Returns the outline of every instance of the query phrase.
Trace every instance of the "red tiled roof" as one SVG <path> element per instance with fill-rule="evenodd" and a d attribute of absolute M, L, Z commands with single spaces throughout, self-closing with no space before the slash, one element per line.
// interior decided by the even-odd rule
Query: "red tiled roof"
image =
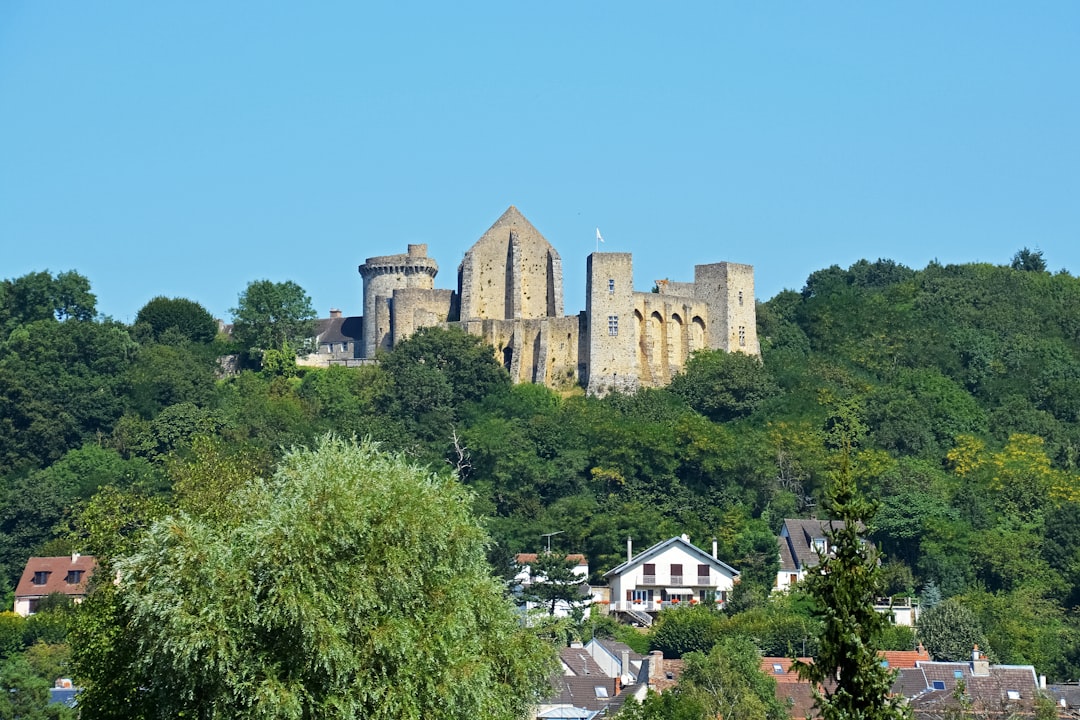
<path fill-rule="evenodd" d="M 97 566 L 94 556 L 75 555 L 55 557 L 30 557 L 15 591 L 16 597 L 41 597 L 56 593 L 72 596 L 82 596 L 86 594 L 87 583 Z M 68 582 L 70 571 L 81 571 L 78 582 L 72 583 Z M 34 583 L 35 577 L 42 578 L 37 573 L 44 573 L 44 583 Z"/>
<path fill-rule="evenodd" d="M 919 649 L 914 651 L 880 651 L 879 655 L 888 662 L 888 667 L 892 669 L 911 668 L 915 668 L 920 661 L 927 662 L 931 660 L 929 653 L 920 645 Z"/>

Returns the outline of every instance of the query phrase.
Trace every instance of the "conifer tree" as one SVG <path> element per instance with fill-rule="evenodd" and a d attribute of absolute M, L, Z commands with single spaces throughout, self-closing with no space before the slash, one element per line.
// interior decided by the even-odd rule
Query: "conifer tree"
<path fill-rule="evenodd" d="M 860 495 L 850 469 L 851 435 L 840 427 L 841 464 L 825 500 L 825 506 L 835 520 L 827 534 L 828 550 L 819 564 L 803 583 L 803 587 L 815 600 L 817 613 L 823 624 L 819 653 L 812 663 L 796 662 L 800 678 L 814 683 L 815 704 L 824 720 L 903 720 L 911 717 L 909 708 L 888 696 L 895 674 L 882 664 L 877 654 L 880 638 L 889 620 L 874 609 L 874 600 L 882 586 L 876 549 L 861 538 L 877 506 Z"/>

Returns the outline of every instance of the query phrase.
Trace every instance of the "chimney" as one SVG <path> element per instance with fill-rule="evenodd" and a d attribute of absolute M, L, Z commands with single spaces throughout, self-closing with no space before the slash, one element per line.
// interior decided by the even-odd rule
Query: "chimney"
<path fill-rule="evenodd" d="M 427 244 L 408 244 L 407 255 L 410 257 L 420 257 L 418 258 L 426 257 L 427 253 Z"/>
<path fill-rule="evenodd" d="M 718 543 L 717 538 L 713 537 L 712 540 L 712 556 L 714 559 L 718 559 Z"/>
<path fill-rule="evenodd" d="M 335 308 L 330 308 L 330 318 L 342 318 L 342 310 Z"/>
<path fill-rule="evenodd" d="M 79 553 L 72 553 L 71 557 L 71 561 L 73 565 L 74 564 L 78 562 L 78 561 L 81 556 Z"/>
<path fill-rule="evenodd" d="M 628 536 L 627 541 L 627 561 L 631 561 L 633 557 L 632 548 L 632 540 L 630 536 Z"/>
<path fill-rule="evenodd" d="M 649 653 L 649 664 L 648 681 L 651 686 L 657 682 L 665 679 L 664 666 L 664 659 L 662 651 L 653 651 Z"/>
<path fill-rule="evenodd" d="M 973 648 L 971 666 L 971 671 L 973 676 L 989 676 L 989 661 L 979 650 L 977 643 Z"/>
<path fill-rule="evenodd" d="M 620 659 L 621 665 L 619 674 L 623 676 L 630 674 L 630 669 L 629 650 L 622 650 Z"/>
<path fill-rule="evenodd" d="M 1046 677 L 1045 675 L 1039 675 L 1039 688 L 1045 691 L 1047 686 Z"/>

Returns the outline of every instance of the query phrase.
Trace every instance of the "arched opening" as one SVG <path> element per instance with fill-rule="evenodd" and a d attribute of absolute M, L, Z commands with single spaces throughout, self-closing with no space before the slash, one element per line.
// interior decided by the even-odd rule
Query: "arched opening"
<path fill-rule="evenodd" d="M 649 328 L 649 344 L 652 375 L 655 382 L 660 383 L 665 382 L 667 378 L 666 367 L 667 362 L 664 321 L 660 313 L 655 311 L 650 315 Z"/>
<path fill-rule="evenodd" d="M 704 321 L 699 316 L 695 316 L 692 321 L 690 329 L 689 348 L 691 352 L 701 349 L 705 347 L 705 338 L 706 338 Z"/>
<path fill-rule="evenodd" d="M 670 364 L 672 368 L 672 374 L 679 372 L 685 364 L 685 331 L 682 319 L 678 313 L 672 315 L 671 321 L 668 328 L 669 346 L 669 354 Z"/>

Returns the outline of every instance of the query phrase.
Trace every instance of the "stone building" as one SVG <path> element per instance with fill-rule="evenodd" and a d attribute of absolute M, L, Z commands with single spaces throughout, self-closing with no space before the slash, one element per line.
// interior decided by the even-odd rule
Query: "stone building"
<path fill-rule="evenodd" d="M 628 253 L 593 253 L 588 257 L 586 310 L 576 315 L 564 315 L 562 263 L 558 252 L 516 208 L 511 206 L 467 252 L 458 269 L 456 290 L 434 288 L 438 265 L 423 244 L 408 245 L 407 253 L 369 258 L 358 268 L 364 282 L 364 315 L 349 325 L 361 342 L 353 343 L 355 360 L 372 359 L 379 350 L 388 350 L 420 328 L 430 326 L 459 327 L 489 343 L 515 382 L 535 382 L 558 388 L 581 384 L 591 395 L 667 384 L 683 367 L 692 351 L 708 348 L 759 355 L 752 266 L 725 262 L 696 266 L 693 282 L 658 281 L 653 292 L 634 291 L 632 256 Z M 321 351 L 307 359 L 308 364 L 348 361 L 339 354 L 325 354 Z"/>

